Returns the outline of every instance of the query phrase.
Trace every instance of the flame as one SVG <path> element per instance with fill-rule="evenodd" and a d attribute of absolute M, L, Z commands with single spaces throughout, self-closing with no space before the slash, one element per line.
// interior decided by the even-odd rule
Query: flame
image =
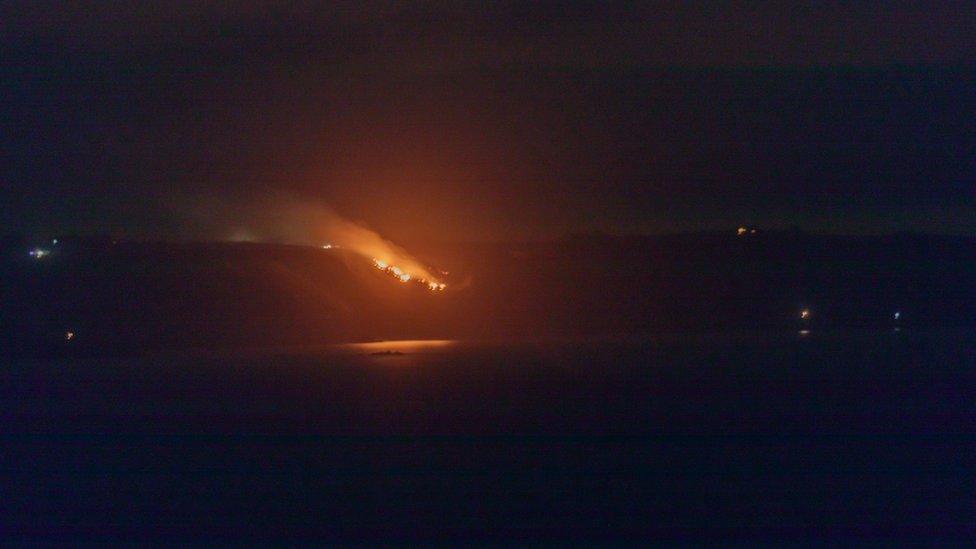
<path fill-rule="evenodd" d="M 425 286 L 431 291 L 442 291 L 446 289 L 446 284 L 440 282 L 429 280 L 421 276 L 416 276 L 407 272 L 402 268 L 396 265 L 392 265 L 387 262 L 377 258 L 372 259 L 374 267 L 381 271 L 388 273 L 402 283 L 407 283 L 413 280 Z"/>
<path fill-rule="evenodd" d="M 432 291 L 443 291 L 447 286 L 440 281 L 440 274 L 448 274 L 430 269 L 406 250 L 361 224 L 346 219 L 331 210 L 328 206 L 286 194 L 274 194 L 251 200 L 213 200 L 209 198 L 189 197 L 188 208 L 189 221 L 205 229 L 216 220 L 231 219 L 236 223 L 247 222 L 246 232 L 242 229 L 234 234 L 236 240 L 313 245 L 324 250 L 342 249 L 372 261 L 375 267 L 404 283 L 415 282 L 423 285 Z M 49 251 L 39 249 L 30 254 L 38 258 L 44 257 Z"/>

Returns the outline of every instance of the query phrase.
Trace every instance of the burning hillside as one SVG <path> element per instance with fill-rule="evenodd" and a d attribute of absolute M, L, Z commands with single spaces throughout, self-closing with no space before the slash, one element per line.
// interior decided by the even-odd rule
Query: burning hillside
<path fill-rule="evenodd" d="M 388 273 L 398 280 L 402 283 L 408 283 L 412 281 L 423 285 L 431 291 L 442 291 L 446 289 L 446 284 L 433 279 L 425 278 L 427 277 L 413 275 L 400 267 L 379 259 L 373 257 L 372 261 L 374 266 L 381 271 Z"/>
<path fill-rule="evenodd" d="M 212 224 L 215 218 L 221 220 L 222 226 L 208 231 L 216 231 L 219 239 L 243 240 L 247 241 L 313 245 L 326 250 L 341 249 L 360 256 L 402 283 L 417 283 L 432 291 L 444 291 L 447 286 L 434 272 L 404 249 L 361 224 L 345 219 L 324 205 L 305 201 L 291 196 L 278 195 L 253 201 L 222 201 L 218 203 L 204 199 L 188 200 L 190 206 L 185 209 L 191 220 Z"/>

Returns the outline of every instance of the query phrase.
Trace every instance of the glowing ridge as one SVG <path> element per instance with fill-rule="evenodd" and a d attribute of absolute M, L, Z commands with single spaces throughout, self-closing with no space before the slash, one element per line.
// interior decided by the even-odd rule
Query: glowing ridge
<path fill-rule="evenodd" d="M 395 265 L 391 265 L 377 258 L 372 258 L 373 266 L 379 270 L 387 273 L 402 283 L 406 283 L 412 280 L 421 284 L 431 291 L 442 291 L 446 289 L 446 284 L 429 280 L 425 278 L 413 276 L 401 268 Z"/>

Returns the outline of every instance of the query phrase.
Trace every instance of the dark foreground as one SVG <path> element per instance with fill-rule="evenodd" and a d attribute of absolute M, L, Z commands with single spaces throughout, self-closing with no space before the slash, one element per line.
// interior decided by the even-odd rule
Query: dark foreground
<path fill-rule="evenodd" d="M 874 330 L 850 333 L 679 336 L 629 343 L 516 345 L 430 344 L 382 344 L 272 353 L 172 355 L 138 359 L 17 360 L 0 368 L 0 473 L 4 487 L 0 503 L 0 533 L 6 540 L 155 540 L 398 539 L 585 540 L 695 537 L 710 539 L 966 539 L 976 533 L 972 518 L 976 503 L 976 333 L 969 331 Z"/>

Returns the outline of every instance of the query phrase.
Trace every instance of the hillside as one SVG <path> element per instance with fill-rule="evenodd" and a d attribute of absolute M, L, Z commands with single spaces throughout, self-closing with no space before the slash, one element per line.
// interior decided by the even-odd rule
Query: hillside
<path fill-rule="evenodd" d="M 8 246 L 0 270 L 0 342 L 7 353 L 40 354 L 65 351 L 123 352 L 217 346 L 281 346 L 398 338 L 463 338 L 618 337 L 684 330 L 772 328 L 914 327 L 976 324 L 976 245 L 968 238 L 909 235 L 874 237 L 817 236 L 790 232 L 739 235 L 695 234 L 642 237 L 577 236 L 550 243 L 419 246 L 414 248 L 427 263 L 449 272 L 446 291 L 432 292 L 418 284 L 403 284 L 373 267 L 369 260 L 343 250 L 266 244 L 124 242 L 99 246 L 56 245 L 49 256 L 34 259 L 22 246 Z M 802 309 L 809 310 L 809 319 L 798 318 Z"/>

